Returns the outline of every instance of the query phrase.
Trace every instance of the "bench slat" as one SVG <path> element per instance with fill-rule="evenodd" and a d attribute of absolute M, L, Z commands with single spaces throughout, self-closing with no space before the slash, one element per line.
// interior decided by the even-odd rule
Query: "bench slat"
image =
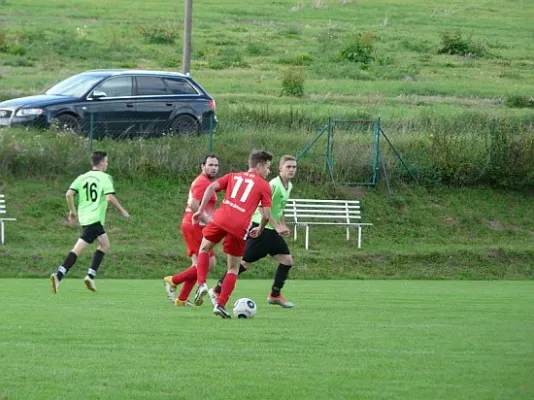
<path fill-rule="evenodd" d="M 336 216 L 329 215 L 325 215 L 307 214 L 297 215 L 297 219 L 304 218 L 309 218 L 328 219 L 346 219 L 346 215 L 334 215 Z M 350 219 L 361 219 L 361 216 L 351 216 Z M 287 217 L 292 217 L 290 216 L 289 216 Z"/>
<path fill-rule="evenodd" d="M 286 206 L 285 209 L 288 210 L 299 210 L 305 208 L 312 208 L 318 210 L 328 209 L 343 210 L 359 210 L 361 206 L 341 206 L 333 205 L 335 206 L 321 205 L 306 204 L 302 204 L 295 207 L 291 205 L 292 206 Z"/>
<path fill-rule="evenodd" d="M 374 224 L 370 223 L 365 223 L 353 222 L 349 223 L 345 222 L 318 222 L 320 221 L 314 222 L 293 222 L 291 221 L 286 223 L 293 225 L 298 225 L 302 226 L 311 225 L 328 225 L 349 226 L 371 226 Z"/>
<path fill-rule="evenodd" d="M 359 204 L 360 202 L 356 200 L 331 200 L 311 199 L 289 199 L 290 202 L 301 203 L 337 203 L 342 204 L 346 203 L 351 204 Z"/>
<path fill-rule="evenodd" d="M 321 214 L 342 215 L 360 215 L 362 211 L 358 210 L 330 210 L 326 209 L 322 210 L 312 209 L 298 209 L 300 210 L 296 210 L 297 214 L 302 213 L 315 213 L 319 215 Z M 290 215 L 296 213 L 292 210 L 289 210 L 285 209 L 283 213 L 290 214 Z"/>

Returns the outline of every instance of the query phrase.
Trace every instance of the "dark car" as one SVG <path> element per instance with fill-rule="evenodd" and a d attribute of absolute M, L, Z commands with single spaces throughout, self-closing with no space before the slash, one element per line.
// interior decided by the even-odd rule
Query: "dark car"
<path fill-rule="evenodd" d="M 215 129 L 217 122 L 214 99 L 191 77 L 180 73 L 136 70 L 93 70 L 75 75 L 60 82 L 41 95 L 12 99 L 0 103 L 0 126 L 54 127 L 60 130 L 76 132 L 97 137 L 107 136 L 118 137 L 149 136 L 153 137 L 165 135 L 180 134 L 195 135 Z"/>

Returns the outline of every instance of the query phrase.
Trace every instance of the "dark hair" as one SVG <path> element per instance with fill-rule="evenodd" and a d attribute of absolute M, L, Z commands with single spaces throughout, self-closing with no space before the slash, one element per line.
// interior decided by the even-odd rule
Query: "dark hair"
<path fill-rule="evenodd" d="M 209 158 L 214 158 L 218 160 L 219 161 L 218 157 L 214 154 L 209 154 L 205 156 L 201 164 L 203 166 L 204 166 Z"/>
<path fill-rule="evenodd" d="M 107 153 L 103 151 L 94 151 L 91 156 L 91 163 L 93 167 L 97 166 L 104 160 L 107 155 Z"/>
<path fill-rule="evenodd" d="M 249 160 L 249 166 L 250 168 L 254 168 L 259 164 L 265 163 L 268 161 L 272 161 L 273 157 L 271 153 L 264 150 L 254 150 L 250 153 Z"/>

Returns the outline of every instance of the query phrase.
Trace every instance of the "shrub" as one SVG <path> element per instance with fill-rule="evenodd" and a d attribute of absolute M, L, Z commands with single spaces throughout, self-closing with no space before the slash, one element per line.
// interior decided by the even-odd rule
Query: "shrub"
<path fill-rule="evenodd" d="M 180 38 L 180 33 L 182 29 L 179 24 L 171 22 L 167 22 L 162 24 L 154 25 L 138 25 L 136 29 L 142 37 L 143 36 L 148 43 L 159 44 L 174 44 L 176 40 Z"/>
<path fill-rule="evenodd" d="M 326 53 L 337 46 L 339 39 L 339 28 L 335 25 L 328 23 L 318 36 L 318 42 L 320 43 L 322 52 Z"/>
<path fill-rule="evenodd" d="M 2 52 L 6 52 L 8 51 L 8 47 L 7 34 L 5 30 L 0 27 L 0 53 Z"/>
<path fill-rule="evenodd" d="M 472 36 L 464 37 L 460 30 L 452 32 L 445 32 L 441 34 L 442 47 L 438 50 L 438 54 L 452 54 L 464 56 L 468 56 L 483 57 L 488 53 L 482 44 L 477 43 L 472 40 Z"/>
<path fill-rule="evenodd" d="M 285 36 L 289 38 L 295 37 L 299 37 L 302 33 L 302 28 L 300 25 L 296 24 L 291 24 L 287 29 L 285 33 Z"/>
<path fill-rule="evenodd" d="M 247 68 L 250 66 L 244 61 L 242 53 L 238 50 L 230 47 L 224 49 L 209 59 L 208 67 L 212 69 L 242 68 Z"/>
<path fill-rule="evenodd" d="M 298 53 L 298 54 L 288 57 L 279 58 L 278 63 L 283 64 L 289 65 L 304 66 L 312 64 L 313 60 L 312 56 L 306 53 Z"/>
<path fill-rule="evenodd" d="M 360 31 L 353 40 L 351 40 L 345 48 L 341 52 L 341 57 L 349 61 L 367 66 L 374 60 L 373 51 L 373 37 L 371 33 L 367 32 L 363 35 Z"/>
<path fill-rule="evenodd" d="M 253 56 L 266 56 L 271 54 L 272 50 L 267 46 L 263 44 L 251 42 L 248 42 L 246 46 L 246 51 L 248 55 Z"/>
<path fill-rule="evenodd" d="M 289 69 L 283 72 L 282 83 L 282 89 L 281 94 L 283 95 L 297 97 L 304 97 L 304 90 L 305 74 L 303 68 L 295 68 L 293 69 Z"/>
<path fill-rule="evenodd" d="M 513 95 L 506 98 L 505 103 L 506 106 L 512 108 L 534 108 L 534 97 L 530 97 L 517 95 Z"/>

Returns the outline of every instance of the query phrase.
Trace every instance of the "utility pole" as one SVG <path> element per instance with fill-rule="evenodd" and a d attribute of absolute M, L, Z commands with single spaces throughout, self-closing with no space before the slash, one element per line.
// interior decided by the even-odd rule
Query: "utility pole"
<path fill-rule="evenodd" d="M 183 57 L 183 74 L 190 74 L 191 45 L 192 27 L 192 0 L 185 0 L 184 32 Z"/>

